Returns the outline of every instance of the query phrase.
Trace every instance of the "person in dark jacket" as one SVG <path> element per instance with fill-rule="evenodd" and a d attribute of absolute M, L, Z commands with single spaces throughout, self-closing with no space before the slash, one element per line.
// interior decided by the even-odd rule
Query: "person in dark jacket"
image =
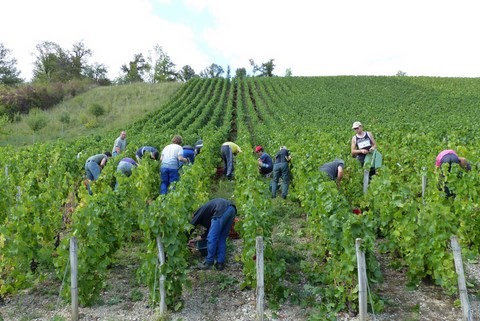
<path fill-rule="evenodd" d="M 204 269 L 212 269 L 216 260 L 215 268 L 218 270 L 223 270 L 225 265 L 226 251 L 226 240 L 235 217 L 237 213 L 237 210 L 234 204 L 228 200 L 223 198 L 216 198 L 209 201 L 203 205 L 193 214 L 193 218 L 190 224 L 196 227 L 196 226 L 200 225 L 206 228 L 205 233 L 195 239 L 190 240 L 189 245 L 200 240 L 207 240 L 207 247 L 208 253 L 205 262 L 201 263 L 197 268 Z"/>
<path fill-rule="evenodd" d="M 255 153 L 259 156 L 258 161 L 259 173 L 264 176 L 268 176 L 273 170 L 273 161 L 269 154 L 267 154 L 264 150 L 262 146 L 256 146 L 255 151 Z"/>
<path fill-rule="evenodd" d="M 271 184 L 272 198 L 275 198 L 277 195 L 277 190 L 280 177 L 282 178 L 281 190 L 282 192 L 282 198 L 286 200 L 288 193 L 290 177 L 290 171 L 289 164 L 291 157 L 289 150 L 284 146 L 282 146 L 273 159 L 274 163 L 273 168 L 273 176 Z"/>

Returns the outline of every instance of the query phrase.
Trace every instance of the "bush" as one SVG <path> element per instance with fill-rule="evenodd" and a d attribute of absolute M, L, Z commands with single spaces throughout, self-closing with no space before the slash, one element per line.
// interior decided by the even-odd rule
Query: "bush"
<path fill-rule="evenodd" d="M 96 117 L 97 118 L 105 114 L 105 108 L 102 106 L 98 104 L 92 104 L 88 109 L 89 113 Z"/>

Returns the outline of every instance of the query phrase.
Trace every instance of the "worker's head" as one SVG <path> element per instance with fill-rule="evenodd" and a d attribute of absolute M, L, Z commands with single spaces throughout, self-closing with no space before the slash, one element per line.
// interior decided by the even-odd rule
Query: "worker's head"
<path fill-rule="evenodd" d="M 352 126 L 352 129 L 356 130 L 357 129 L 362 127 L 362 126 L 361 122 L 357 121 L 355 121 Z"/>
<path fill-rule="evenodd" d="M 256 146 L 255 150 L 255 154 L 256 152 L 257 154 L 263 152 L 263 147 L 261 146 Z"/>
<path fill-rule="evenodd" d="M 109 158 L 113 156 L 112 155 L 111 152 L 107 151 L 103 153 Z"/>
<path fill-rule="evenodd" d="M 461 167 L 462 167 L 468 171 L 472 170 L 471 169 L 471 166 L 469 162 L 463 157 L 459 157 Z"/>
<path fill-rule="evenodd" d="M 179 135 L 175 135 L 174 137 L 173 135 L 172 142 L 174 144 L 176 144 L 181 145 L 183 140 L 183 138 Z"/>
<path fill-rule="evenodd" d="M 122 131 L 120 135 L 120 136 L 123 141 L 126 137 L 126 131 Z"/>
<path fill-rule="evenodd" d="M 159 160 L 160 155 L 158 151 L 154 151 L 151 155 L 151 158 L 155 160 Z"/>

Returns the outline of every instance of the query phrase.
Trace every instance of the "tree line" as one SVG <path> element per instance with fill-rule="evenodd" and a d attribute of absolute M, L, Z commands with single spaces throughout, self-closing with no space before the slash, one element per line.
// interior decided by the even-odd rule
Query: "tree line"
<path fill-rule="evenodd" d="M 121 73 L 117 79 L 108 79 L 108 68 L 105 64 L 97 62 L 88 63 L 94 52 L 81 41 L 74 43 L 70 49 L 65 49 L 53 41 L 42 41 L 35 46 L 32 80 L 28 82 L 20 77 L 20 72 L 17 67 L 17 59 L 12 55 L 12 51 L 0 42 L 0 118 L 7 118 L 11 121 L 15 120 L 15 115 L 28 114 L 31 109 L 48 109 L 57 104 L 66 98 L 74 96 L 92 88 L 92 86 L 105 86 L 140 82 L 157 83 L 175 81 L 186 82 L 191 79 L 197 77 L 205 78 L 232 77 L 229 65 L 226 72 L 220 65 L 213 63 L 198 73 L 189 65 L 185 65 L 178 70 L 172 59 L 159 44 L 155 45 L 146 58 L 142 53 L 135 54 L 129 62 L 122 65 L 120 69 Z M 256 77 L 272 77 L 275 66 L 273 59 L 257 65 L 252 58 L 249 62 L 252 69 L 252 75 Z M 242 78 L 247 76 L 247 68 L 237 68 L 233 77 Z M 287 69 L 286 76 L 291 76 L 291 71 Z"/>
<path fill-rule="evenodd" d="M 156 83 L 168 81 L 181 81 L 185 82 L 194 77 L 209 78 L 224 77 L 228 78 L 232 77 L 229 65 L 226 72 L 220 65 L 213 63 L 198 73 L 188 64 L 178 69 L 172 59 L 159 44 L 155 45 L 147 58 L 141 53 L 135 54 L 129 62 L 122 65 L 120 69 L 121 74 L 116 80 L 107 78 L 108 68 L 105 64 L 96 62 L 91 63 L 87 62 L 94 52 L 81 41 L 74 43 L 71 49 L 65 49 L 53 41 L 42 41 L 36 45 L 34 54 L 35 58 L 33 65 L 33 75 L 31 83 L 64 83 L 71 80 L 79 80 L 86 79 L 100 85 L 123 84 L 137 82 L 145 82 Z M 17 68 L 17 61 L 10 50 L 0 43 L 0 84 L 9 86 L 21 84 L 25 82 L 20 76 L 20 72 Z M 273 59 L 257 65 L 251 58 L 249 62 L 252 68 L 252 75 L 259 77 L 272 77 L 275 65 Z M 246 68 L 237 68 L 234 77 L 247 77 L 247 72 Z"/>

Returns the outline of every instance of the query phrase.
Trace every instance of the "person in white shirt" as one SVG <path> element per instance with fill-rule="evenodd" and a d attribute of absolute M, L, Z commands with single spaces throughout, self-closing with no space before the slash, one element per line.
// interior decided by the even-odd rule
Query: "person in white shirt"
<path fill-rule="evenodd" d="M 160 174 L 161 172 L 161 179 L 160 194 L 167 194 L 170 184 L 179 180 L 179 173 L 180 161 L 185 163 L 188 161 L 183 155 L 183 149 L 181 145 L 183 140 L 181 136 L 175 135 L 172 139 L 172 144 L 168 145 L 162 150 L 160 159 L 161 161 Z"/>

